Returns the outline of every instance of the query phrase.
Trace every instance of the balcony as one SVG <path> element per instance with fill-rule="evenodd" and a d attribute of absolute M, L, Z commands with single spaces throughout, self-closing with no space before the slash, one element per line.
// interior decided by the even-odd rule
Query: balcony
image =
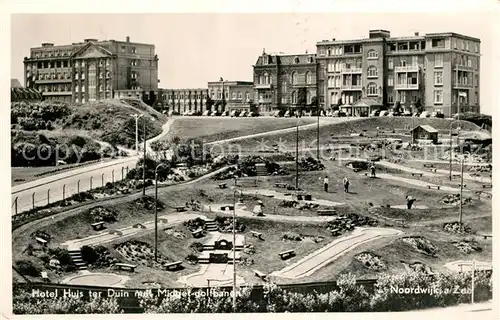
<path fill-rule="evenodd" d="M 54 92 L 42 92 L 42 95 L 45 96 L 59 96 L 72 95 L 72 92 L 70 91 L 58 91 Z"/>
<path fill-rule="evenodd" d="M 395 89 L 398 90 L 418 90 L 419 88 L 419 84 L 400 83 L 396 83 L 395 85 Z"/>
<path fill-rule="evenodd" d="M 344 74 L 362 74 L 362 68 L 345 68 L 341 70 L 341 73 Z"/>
<path fill-rule="evenodd" d="M 470 66 L 470 67 L 465 65 L 461 65 L 455 64 L 453 70 L 456 71 L 467 71 L 469 72 L 474 71 L 474 67 Z"/>
<path fill-rule="evenodd" d="M 454 89 L 461 89 L 466 88 L 464 89 L 469 89 L 473 87 L 473 85 L 472 83 L 468 83 L 465 81 L 461 81 L 453 80 L 452 84 Z"/>
<path fill-rule="evenodd" d="M 343 91 L 361 91 L 362 89 L 362 85 L 360 84 L 342 84 L 341 89 Z"/>
<path fill-rule="evenodd" d="M 255 89 L 270 89 L 272 88 L 272 84 L 256 84 L 255 87 Z"/>
<path fill-rule="evenodd" d="M 272 103 L 272 99 L 270 98 L 261 98 L 263 99 L 259 99 L 258 102 L 260 104 L 268 103 Z"/>
<path fill-rule="evenodd" d="M 72 81 L 72 79 L 42 79 L 40 80 L 35 80 L 35 83 L 37 84 L 41 84 L 58 83 L 71 83 Z"/>
<path fill-rule="evenodd" d="M 395 71 L 396 73 L 411 72 L 417 72 L 419 71 L 419 67 L 417 66 L 397 66 L 395 67 Z"/>

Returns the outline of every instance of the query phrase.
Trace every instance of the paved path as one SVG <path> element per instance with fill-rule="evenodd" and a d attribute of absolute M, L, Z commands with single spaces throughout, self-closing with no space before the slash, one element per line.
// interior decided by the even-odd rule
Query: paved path
<path fill-rule="evenodd" d="M 122 180 L 122 174 L 126 177 L 126 171 L 136 167 L 139 156 L 135 156 L 118 159 L 63 172 L 62 173 L 49 176 L 26 183 L 15 186 L 11 188 L 11 202 L 12 214 L 15 214 L 15 203 L 17 198 L 17 212 L 20 213 L 33 208 L 33 192 L 34 198 L 35 206 L 42 206 L 47 204 L 48 200 L 52 203 L 63 199 L 63 187 L 64 185 L 64 197 L 66 198 L 78 192 L 86 191 L 90 189 L 91 179 L 93 189 L 109 182 Z M 163 131 L 160 135 L 150 139 L 147 142 L 147 151 L 151 152 L 149 144 L 165 136 L 169 131 L 174 119 L 169 119 L 162 127 Z M 78 181 L 80 182 L 78 189 Z"/>
<path fill-rule="evenodd" d="M 337 259 L 344 254 L 360 245 L 370 241 L 384 237 L 393 237 L 402 234 L 403 232 L 394 229 L 380 228 L 356 228 L 354 232 L 346 236 L 337 239 L 332 242 L 293 264 L 288 266 L 281 270 L 271 273 L 271 275 L 286 278 L 295 279 L 312 275 L 313 273 Z"/>
<path fill-rule="evenodd" d="M 265 189 L 244 189 L 244 193 L 266 196 L 271 196 L 275 199 L 286 200 L 294 200 L 292 195 L 285 195 L 284 193 L 273 190 Z M 302 200 L 303 203 L 308 203 L 334 207 L 337 206 L 341 206 L 345 205 L 345 203 L 313 198 L 312 200 Z"/>
<path fill-rule="evenodd" d="M 419 180 L 406 178 L 397 176 L 391 174 L 383 173 L 378 173 L 376 174 L 377 178 L 378 178 L 397 181 L 400 182 L 404 182 L 404 183 L 418 187 L 424 188 L 428 189 L 428 185 L 434 188 L 436 188 L 438 185 L 423 181 Z M 460 188 L 457 188 L 441 185 L 439 190 L 435 189 L 432 189 L 438 191 L 443 191 L 455 193 L 460 192 Z M 464 191 L 469 191 L 471 190 L 464 189 Z"/>
<path fill-rule="evenodd" d="M 137 228 L 130 226 L 115 230 L 122 232 L 122 235 L 113 234 L 109 234 L 109 230 L 105 230 L 98 233 L 98 234 L 81 239 L 72 240 L 62 243 L 62 245 L 66 246 L 70 249 L 78 249 L 85 245 L 90 246 L 101 244 L 120 239 L 124 239 L 138 234 L 151 232 L 154 231 L 154 221 L 146 221 L 148 222 L 140 223 L 146 227 L 145 229 Z M 174 214 L 164 215 L 158 218 L 168 219 L 168 223 L 157 223 L 163 228 L 181 223 L 188 220 L 198 218 L 206 218 L 205 216 L 197 214 L 187 213 L 183 213 L 181 214 Z"/>
<path fill-rule="evenodd" d="M 205 287 L 209 285 L 209 279 L 210 281 L 210 286 L 216 287 L 217 286 L 225 286 L 232 285 L 233 281 L 233 265 L 227 264 L 218 264 L 212 263 L 210 264 L 203 264 L 200 271 L 189 275 L 183 276 L 178 279 L 178 282 L 194 287 Z M 242 285 L 246 283 L 243 278 L 237 275 L 236 281 L 237 285 Z"/>

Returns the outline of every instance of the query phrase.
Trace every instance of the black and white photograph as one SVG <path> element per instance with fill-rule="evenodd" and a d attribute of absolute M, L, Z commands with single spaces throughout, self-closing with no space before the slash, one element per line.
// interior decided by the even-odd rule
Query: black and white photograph
<path fill-rule="evenodd" d="M 5 84 L 10 86 L 10 101 L 5 87 L 3 139 L 10 139 L 10 169 L 7 148 L 2 153 L 4 160 L 5 201 L 2 278 L 8 278 L 2 290 L 12 298 L 5 315 L 248 313 L 396 313 L 402 318 L 408 315 L 494 318 L 494 251 L 493 168 L 492 118 L 498 103 L 498 33 L 495 29 L 498 5 L 495 1 L 458 1 L 456 9 L 450 1 L 433 1 L 412 2 L 408 10 L 384 10 L 383 1 L 373 1 L 370 6 L 344 10 L 340 4 L 301 10 L 290 4 L 281 10 L 225 7 L 176 12 L 149 7 L 133 12 L 96 11 L 42 11 L 14 9 L 2 24 L 9 29 Z"/>

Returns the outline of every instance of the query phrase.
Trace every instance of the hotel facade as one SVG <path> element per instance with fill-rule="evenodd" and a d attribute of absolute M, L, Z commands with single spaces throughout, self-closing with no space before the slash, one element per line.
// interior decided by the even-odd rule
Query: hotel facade
<path fill-rule="evenodd" d="M 43 43 L 41 47 L 31 48 L 29 57 L 24 57 L 25 87 L 39 90 L 45 99 L 53 99 L 65 101 L 71 103 L 83 103 L 103 99 L 129 97 L 141 97 L 143 92 L 156 92 L 158 88 L 158 58 L 155 52 L 155 46 L 151 44 L 133 43 L 128 36 L 125 41 L 86 39 L 82 42 L 69 45 L 55 45 L 51 43 Z"/>
<path fill-rule="evenodd" d="M 410 37 L 390 37 L 390 32 L 385 30 L 370 30 L 368 38 L 356 40 L 324 40 L 317 43 L 318 81 L 319 104 L 327 109 L 340 104 L 341 108 L 349 114 L 356 115 L 370 112 L 373 107 L 385 106 L 390 108 L 398 102 L 404 110 L 414 110 L 419 107 L 428 111 L 435 111 L 450 116 L 458 112 L 471 111 L 479 112 L 480 100 L 480 39 L 454 33 L 432 33 L 421 36 L 417 33 Z"/>

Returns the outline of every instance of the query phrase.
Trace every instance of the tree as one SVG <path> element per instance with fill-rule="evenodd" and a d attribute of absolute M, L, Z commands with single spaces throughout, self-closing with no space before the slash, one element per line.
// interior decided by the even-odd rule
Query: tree
<path fill-rule="evenodd" d="M 419 99 L 415 102 L 415 106 L 414 104 L 416 111 L 417 109 L 417 112 L 421 113 L 425 108 L 422 104 L 420 99 Z"/>

